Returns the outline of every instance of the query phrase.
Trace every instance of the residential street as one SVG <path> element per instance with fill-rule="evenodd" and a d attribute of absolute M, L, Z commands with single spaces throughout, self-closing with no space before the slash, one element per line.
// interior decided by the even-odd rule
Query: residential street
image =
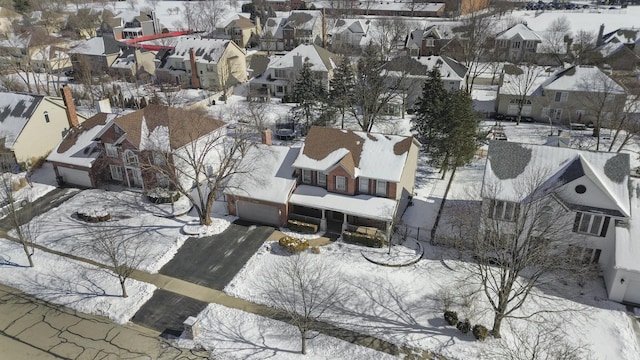
<path fill-rule="evenodd" d="M 132 358 L 139 359 L 208 359 L 208 353 L 177 348 L 166 342 L 147 329 L 118 325 L 102 317 L 79 313 L 66 307 L 47 303 L 12 288 L 0 284 L 0 347 L 3 357 L 16 360 L 27 359 L 89 358 L 116 359 Z"/>

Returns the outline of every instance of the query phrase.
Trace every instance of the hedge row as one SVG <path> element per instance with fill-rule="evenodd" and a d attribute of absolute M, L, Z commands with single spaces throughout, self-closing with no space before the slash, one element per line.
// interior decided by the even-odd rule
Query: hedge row
<path fill-rule="evenodd" d="M 299 221 L 295 220 L 288 220 L 288 228 L 292 230 L 300 233 L 309 234 L 313 234 L 318 232 L 318 225 Z"/>
<path fill-rule="evenodd" d="M 364 233 L 344 231 L 343 234 L 343 241 L 350 243 L 355 243 L 365 245 L 371 247 L 376 247 L 380 248 L 384 246 L 384 239 L 373 235 L 363 234 Z"/>

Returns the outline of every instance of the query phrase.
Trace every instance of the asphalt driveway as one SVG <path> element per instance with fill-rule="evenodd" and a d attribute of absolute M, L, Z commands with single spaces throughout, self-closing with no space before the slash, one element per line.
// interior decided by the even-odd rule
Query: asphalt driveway
<path fill-rule="evenodd" d="M 249 259 L 275 230 L 271 227 L 263 226 L 250 226 L 233 223 L 225 231 L 217 235 L 205 237 L 188 239 L 178 252 L 174 258 L 161 269 L 159 273 L 215 289 L 222 290 L 242 268 Z"/>
<path fill-rule="evenodd" d="M 139 325 L 161 332 L 163 336 L 180 336 L 184 328 L 183 323 L 189 316 L 195 316 L 207 307 L 207 303 L 200 301 L 164 290 L 158 288 L 151 297 L 135 314 L 131 321 Z"/>

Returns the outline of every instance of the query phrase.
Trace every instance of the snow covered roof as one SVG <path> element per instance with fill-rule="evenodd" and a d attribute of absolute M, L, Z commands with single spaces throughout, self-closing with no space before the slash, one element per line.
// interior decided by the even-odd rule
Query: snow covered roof
<path fill-rule="evenodd" d="M 278 38 L 282 38 L 282 27 L 286 23 L 287 19 L 286 17 L 275 17 L 273 18 L 268 18 L 265 23 L 263 27 L 263 33 L 262 31 L 263 36 L 266 34 L 271 34 L 271 37 L 278 39 Z"/>
<path fill-rule="evenodd" d="M 181 37 L 176 43 L 174 51 L 170 57 L 176 57 L 181 58 L 185 61 L 189 61 L 189 51 L 193 49 L 196 61 L 200 63 L 204 62 L 213 63 L 217 63 L 229 44 L 231 40 L 223 39 L 214 39 L 194 37 L 186 37 Z"/>
<path fill-rule="evenodd" d="M 300 150 L 300 147 L 272 146 L 257 144 L 249 149 L 242 161 L 247 162 L 252 169 L 251 174 L 236 174 L 229 179 L 229 183 L 225 190 L 226 194 L 234 195 L 253 199 L 281 204 L 286 204 L 288 200 L 292 190 L 297 182 L 292 165 Z"/>
<path fill-rule="evenodd" d="M 76 46 L 68 51 L 68 53 L 82 54 L 87 55 L 107 55 L 119 53 L 121 48 L 121 43 L 109 36 L 104 36 L 102 37 L 95 37 L 85 41 Z"/>
<path fill-rule="evenodd" d="M 221 28 L 234 27 L 240 28 L 243 29 L 250 29 L 255 27 L 255 24 L 248 18 L 239 14 L 235 14 L 234 16 L 226 21 L 222 22 Z"/>
<path fill-rule="evenodd" d="M 609 93 L 613 93 L 622 94 L 626 93 L 623 87 L 618 84 L 604 73 L 598 67 L 582 65 L 580 66 L 573 66 L 567 69 L 563 69 L 556 73 L 555 79 L 547 83 L 542 87 L 546 90 L 586 91 L 585 84 L 588 83 L 589 87 L 588 91 L 595 92 L 601 91 L 605 89 Z M 597 86 L 602 86 L 602 89 L 594 88 Z M 593 81 L 595 79 L 598 81 Z"/>
<path fill-rule="evenodd" d="M 310 207 L 342 212 L 351 215 L 376 220 L 389 221 L 393 220 L 397 205 L 396 200 L 369 195 L 357 195 L 353 196 L 334 193 L 329 192 L 325 189 L 320 187 L 305 185 L 299 185 L 289 199 L 290 204 Z"/>
<path fill-rule="evenodd" d="M 269 64 L 269 68 L 294 68 L 294 56 L 300 56 L 304 59 L 308 59 L 312 66 L 311 71 L 328 71 L 335 68 L 338 62 L 336 55 L 321 47 L 315 44 L 313 45 L 300 45 L 285 55 L 275 60 Z"/>
<path fill-rule="evenodd" d="M 625 27 L 609 33 L 603 36 L 604 42 L 610 43 L 631 44 L 635 44 L 640 42 L 640 28 L 635 28 Z"/>
<path fill-rule="evenodd" d="M 640 262 L 637 261 L 640 259 L 640 242 L 637 241 L 637 236 L 640 232 L 640 181 L 637 179 L 630 179 L 631 198 L 630 198 L 632 217 L 629 221 L 629 227 L 620 226 L 616 226 L 614 253 L 614 268 L 629 271 L 640 272 Z"/>
<path fill-rule="evenodd" d="M 134 54 L 130 54 L 125 57 L 121 57 L 117 58 L 111 66 L 113 68 L 131 69 L 131 68 L 135 67 L 136 61 L 135 56 Z"/>
<path fill-rule="evenodd" d="M 99 144 L 99 140 L 97 140 L 97 136 L 108 123 L 118 115 L 114 114 L 99 113 L 88 119 L 76 127 L 72 128 L 54 150 L 50 154 L 47 158 L 48 161 L 53 161 L 83 167 L 90 168 L 92 164 L 98 157 L 100 153 Z"/>
<path fill-rule="evenodd" d="M 42 95 L 19 93 L 0 92 L 0 137 L 5 139 L 4 146 L 9 149 L 12 148 L 15 141 L 33 115 L 35 111 L 45 97 Z"/>
<path fill-rule="evenodd" d="M 408 48 L 421 48 L 422 44 L 422 39 L 432 37 L 435 39 L 452 38 L 452 33 L 450 25 L 433 24 L 424 29 L 420 29 L 411 31 L 406 41 L 405 46 Z"/>
<path fill-rule="evenodd" d="M 290 15 L 287 19 L 285 26 L 289 26 L 297 29 L 306 30 L 312 30 L 317 20 L 322 18 L 322 12 L 317 10 L 295 10 L 291 11 Z"/>
<path fill-rule="evenodd" d="M 119 117 L 114 120 L 113 124 L 124 131 L 126 139 L 135 147 L 142 150 L 151 143 L 155 144 L 159 141 L 163 141 L 163 145 L 167 146 L 174 150 L 192 142 L 199 138 L 208 134 L 226 124 L 221 121 L 202 114 L 198 111 L 151 104 L 147 107 Z M 97 136 L 102 137 L 107 127 Z M 113 142 L 118 139 L 112 139 L 107 142 Z"/>
<path fill-rule="evenodd" d="M 390 60 L 383 68 L 392 75 L 401 76 L 403 72 L 408 72 L 409 75 L 420 76 L 428 76 L 429 71 L 436 67 L 439 68 L 441 76 L 443 80 L 464 80 L 465 76 L 467 72 L 467 68 L 462 64 L 453 59 L 446 56 L 428 56 L 418 57 L 400 56 Z"/>
<path fill-rule="evenodd" d="M 335 21 L 333 28 L 329 32 L 329 34 L 336 34 L 346 32 L 357 34 L 364 34 L 368 31 L 365 30 L 368 29 L 369 21 L 365 21 L 361 19 L 339 19 Z"/>
<path fill-rule="evenodd" d="M 518 36 L 525 41 L 542 41 L 542 38 L 534 31 L 525 25 L 520 23 L 515 25 L 508 29 L 500 33 L 496 36 L 496 40 L 510 40 L 515 37 Z"/>
<path fill-rule="evenodd" d="M 490 197 L 502 200 L 518 202 L 532 200 L 531 196 L 539 197 L 554 194 L 570 209 L 596 211 L 610 215 L 621 217 L 630 217 L 628 182 L 630 170 L 630 159 L 628 154 L 599 152 L 541 145 L 524 144 L 501 141 L 490 141 L 483 183 L 483 197 Z M 582 195 L 564 186 L 575 182 L 580 182 L 588 188 Z M 535 194 L 527 193 L 527 187 L 536 186 Z"/>
<path fill-rule="evenodd" d="M 325 172 L 340 164 L 355 177 L 362 177 L 395 182 L 400 182 L 410 148 L 416 141 L 411 137 L 360 132 L 360 131 L 344 130 L 314 126 L 310 130 L 306 138 L 301 152 L 292 166 L 299 168 Z"/>

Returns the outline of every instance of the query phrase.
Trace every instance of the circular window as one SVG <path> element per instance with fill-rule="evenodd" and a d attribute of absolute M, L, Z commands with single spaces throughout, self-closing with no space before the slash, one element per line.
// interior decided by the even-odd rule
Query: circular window
<path fill-rule="evenodd" d="M 577 185 L 575 188 L 575 192 L 579 194 L 582 194 L 586 192 L 586 187 L 583 185 Z"/>

